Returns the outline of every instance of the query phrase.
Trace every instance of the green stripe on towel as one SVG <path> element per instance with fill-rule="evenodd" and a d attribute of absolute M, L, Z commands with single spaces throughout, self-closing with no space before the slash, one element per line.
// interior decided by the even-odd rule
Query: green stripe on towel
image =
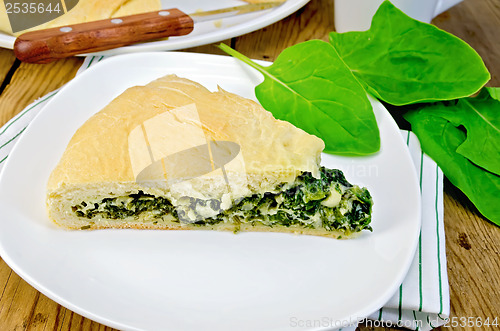
<path fill-rule="evenodd" d="M 16 139 L 19 135 L 23 133 L 26 128 L 25 126 L 24 128 L 13 137 L 10 139 L 5 143 L 1 146 L 0 145 L 0 149 L 1 149 Z"/>
<path fill-rule="evenodd" d="M 11 122 L 6 125 L 0 134 L 0 135 L 4 134 L 7 129 L 14 123 L 22 117 L 31 110 L 40 104 L 46 101 L 50 98 L 54 96 L 59 91 L 55 91 L 55 92 L 49 95 L 45 98 L 39 101 L 14 118 Z"/>
<path fill-rule="evenodd" d="M 439 314 L 442 314 L 443 310 L 443 299 L 442 286 L 441 261 L 440 238 L 439 223 L 440 225 L 439 218 L 438 206 L 439 188 L 439 168 L 436 163 L 436 194 L 435 205 L 436 223 L 437 245 L 437 253 L 438 271 L 439 291 L 440 303 L 440 307 Z"/>
<path fill-rule="evenodd" d="M 419 239 L 418 249 L 419 259 L 419 311 L 422 311 L 423 302 L 422 273 L 422 229 L 420 230 Z M 422 190 L 423 168 L 423 151 L 421 152 L 420 163 L 420 192 L 422 196 Z"/>

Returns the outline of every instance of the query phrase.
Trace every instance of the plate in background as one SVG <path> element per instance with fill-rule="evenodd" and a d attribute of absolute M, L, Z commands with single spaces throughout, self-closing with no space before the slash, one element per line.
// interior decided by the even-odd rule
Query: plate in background
<path fill-rule="evenodd" d="M 374 199 L 372 233 L 364 231 L 359 238 L 348 240 L 274 233 L 228 233 L 209 231 L 102 230 L 94 231 L 67 231 L 56 227 L 47 217 L 45 207 L 45 187 L 50 173 L 57 163 L 74 132 L 91 116 L 130 86 L 142 85 L 166 74 L 174 74 L 194 80 L 213 90 L 219 87 L 255 100 L 254 87 L 263 80 L 261 75 L 232 57 L 191 53 L 167 52 L 132 54 L 107 58 L 79 75 L 60 90 L 30 124 L 11 153 L 0 175 L 0 255 L 12 269 L 35 288 L 62 305 L 86 317 L 112 327 L 130 330 L 250 330 L 271 331 L 288 329 L 311 330 L 310 324 L 320 320 L 321 326 L 334 327 L 334 323 L 355 322 L 381 307 L 395 292 L 407 273 L 417 245 L 420 226 L 420 193 L 416 174 L 407 148 L 393 119 L 379 102 L 372 100 L 381 135 L 381 151 L 375 155 L 357 158 L 323 155 L 324 166 L 342 169 L 351 183 L 367 186 Z"/>
<path fill-rule="evenodd" d="M 189 35 L 176 37 L 171 37 L 166 40 L 155 41 L 127 46 L 106 51 L 95 53 L 93 54 L 111 55 L 143 51 L 155 51 L 178 50 L 217 42 L 252 32 L 274 23 L 286 17 L 299 9 L 306 4 L 309 0 L 288 0 L 278 7 L 264 11 L 221 20 L 212 21 L 195 24 L 195 28 Z M 247 4 L 248 2 L 232 0 L 203 1 L 201 0 L 162 0 L 162 8 L 166 9 L 173 8 L 177 8 L 188 14 L 202 10 L 204 11 L 229 7 Z M 15 37 L 0 32 L 0 47 L 12 49 L 15 41 Z"/>

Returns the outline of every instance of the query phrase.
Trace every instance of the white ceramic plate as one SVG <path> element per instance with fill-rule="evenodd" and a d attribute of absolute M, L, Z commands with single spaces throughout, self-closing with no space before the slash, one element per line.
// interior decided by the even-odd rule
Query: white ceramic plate
<path fill-rule="evenodd" d="M 218 85 L 231 92 L 255 99 L 254 88 L 263 77 L 231 57 L 188 53 L 167 53 L 124 54 L 106 59 L 78 76 L 61 90 L 32 122 L 10 155 L 0 177 L 0 254 L 12 269 L 29 283 L 46 295 L 69 309 L 104 324 L 122 329 L 194 331 L 205 330 L 306 330 L 310 323 L 319 320 L 330 325 L 359 319 L 378 309 L 390 298 L 404 278 L 414 254 L 420 226 L 420 198 L 417 179 L 408 151 L 394 121 L 380 103 L 372 101 L 380 129 L 382 146 L 380 153 L 367 157 L 351 158 L 323 155 L 323 165 L 343 169 L 349 181 L 368 187 L 374 198 L 373 232 L 364 232 L 358 239 L 338 240 L 319 237 L 272 233 L 228 233 L 205 231 L 158 231 L 134 230 L 66 231 L 56 227 L 47 218 L 45 208 L 45 186 L 51 171 L 57 163 L 73 133 L 88 118 L 130 86 L 143 84 L 164 75 L 173 73 L 199 82 L 214 91 Z"/>
<path fill-rule="evenodd" d="M 154 51 L 177 50 L 213 43 L 238 36 L 255 31 L 278 21 L 286 17 L 299 9 L 306 4 L 309 0 L 288 0 L 278 7 L 264 11 L 208 22 L 203 22 L 196 24 L 194 30 L 189 35 L 176 37 L 172 37 L 166 40 L 143 43 L 119 48 L 107 51 L 96 53 L 94 54 L 110 55 L 143 51 Z M 246 2 L 234 0 L 162 0 L 162 8 L 166 9 L 173 8 L 178 8 L 186 13 L 193 13 L 201 10 L 205 11 L 247 4 Z M 13 49 L 15 37 L 0 32 L 0 47 Z"/>

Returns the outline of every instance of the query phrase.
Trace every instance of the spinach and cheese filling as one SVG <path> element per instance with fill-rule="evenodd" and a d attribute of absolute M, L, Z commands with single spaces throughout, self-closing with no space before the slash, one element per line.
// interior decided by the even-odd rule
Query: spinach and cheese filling
<path fill-rule="evenodd" d="M 98 202 L 83 202 L 71 208 L 77 216 L 90 219 L 97 217 L 115 220 L 142 216 L 147 213 L 149 219 L 163 219 L 175 222 L 200 226 L 215 225 L 221 223 L 263 225 L 271 227 L 282 226 L 287 227 L 294 226 L 331 231 L 341 231 L 349 234 L 363 230 L 372 230 L 370 224 L 371 220 L 372 198 L 367 189 L 350 184 L 340 170 L 320 167 L 320 178 L 314 178 L 310 172 L 303 172 L 293 183 L 279 185 L 274 192 L 258 193 L 233 202 L 232 208 L 221 210 L 220 201 L 216 199 L 204 200 L 186 197 L 185 203 L 179 206 L 175 206 L 166 198 L 146 194 L 141 191 L 124 197 L 106 198 Z"/>

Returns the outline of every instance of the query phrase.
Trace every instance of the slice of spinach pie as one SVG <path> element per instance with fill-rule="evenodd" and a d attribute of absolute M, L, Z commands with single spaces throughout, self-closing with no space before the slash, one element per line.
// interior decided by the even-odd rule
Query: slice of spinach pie
<path fill-rule="evenodd" d="M 284 121 L 277 120 L 257 103 L 220 89 L 216 92 L 211 92 L 199 84 L 170 74 L 146 85 L 129 88 L 80 127 L 70 141 L 58 164 L 51 174 L 47 188 L 47 205 L 49 216 L 55 223 L 70 229 L 128 228 L 145 229 L 206 229 L 232 231 L 261 231 L 284 232 L 346 238 L 359 234 L 363 230 L 370 230 L 372 199 L 368 190 L 349 183 L 341 171 L 320 166 L 320 158 L 324 145 L 322 140 Z"/>

